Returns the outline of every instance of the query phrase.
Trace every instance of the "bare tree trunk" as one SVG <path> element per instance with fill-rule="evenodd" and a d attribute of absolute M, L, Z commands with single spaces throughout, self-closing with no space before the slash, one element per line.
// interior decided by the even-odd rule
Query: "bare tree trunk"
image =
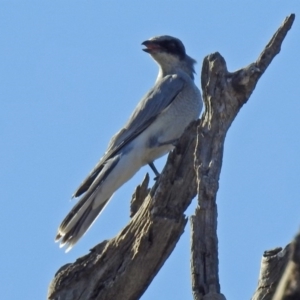
<path fill-rule="evenodd" d="M 225 299 L 220 293 L 218 277 L 218 260 L 216 226 L 217 222 L 216 196 L 222 161 L 224 141 L 228 129 L 242 105 L 247 102 L 258 80 L 280 49 L 281 44 L 294 19 L 292 14 L 277 31 L 256 62 L 241 70 L 229 74 L 225 61 L 218 52 L 208 56 L 204 59 L 201 82 L 206 109 L 201 119 L 190 125 L 174 150 L 169 156 L 165 168 L 155 185 L 149 190 L 148 185 L 149 180 L 146 175 L 143 183 L 136 190 L 133 196 L 131 211 L 132 218 L 128 225 L 113 239 L 101 243 L 92 249 L 90 253 L 63 267 L 57 272 L 49 287 L 48 299 L 62 300 L 75 299 L 139 299 L 171 253 L 184 230 L 187 220 L 184 212 L 198 192 L 199 207 L 192 219 L 192 237 L 193 241 L 192 268 L 193 291 L 195 299 Z"/>
<path fill-rule="evenodd" d="M 251 300 L 271 300 L 273 297 L 281 277 L 287 265 L 290 253 L 290 246 L 287 246 L 284 250 L 281 248 L 277 248 L 270 250 L 264 252 L 261 262 L 261 266 L 258 286 L 256 291 Z M 281 297 L 277 300 L 282 299 Z"/>
<path fill-rule="evenodd" d="M 208 299 L 220 300 L 225 298 L 220 292 L 220 287 L 218 275 L 218 250 L 217 227 L 217 213 L 216 196 L 219 184 L 219 180 L 222 164 L 224 140 L 228 129 L 242 106 L 247 102 L 255 87 L 260 77 L 265 71 L 273 59 L 280 51 L 281 45 L 288 31 L 292 26 L 295 16 L 293 14 L 287 17 L 260 55 L 257 61 L 244 68 L 232 73 L 228 72 L 224 58 L 218 52 L 205 57 L 202 68 L 201 81 L 206 111 L 202 117 L 198 132 L 197 148 L 195 154 L 195 166 L 197 178 L 198 205 L 194 214 L 191 218 L 192 240 L 191 249 L 192 255 L 191 264 L 193 296 L 195 300 Z"/>
<path fill-rule="evenodd" d="M 276 248 L 268 251 L 265 251 L 262 258 L 258 286 L 251 300 L 300 300 L 300 233 L 299 231 L 294 240 L 288 245 L 284 249 L 280 248 Z"/>
<path fill-rule="evenodd" d="M 293 242 L 286 247 L 291 251 L 286 251 L 282 254 L 284 254 L 284 258 L 282 258 L 278 253 L 278 260 L 282 259 L 283 260 L 289 256 L 289 260 L 287 264 L 283 274 L 277 287 L 273 300 L 300 300 L 300 233 L 298 233 Z M 279 273 L 282 268 L 278 267 L 280 268 L 273 270 L 276 272 L 271 271 L 268 275 L 274 278 L 273 273 Z"/>

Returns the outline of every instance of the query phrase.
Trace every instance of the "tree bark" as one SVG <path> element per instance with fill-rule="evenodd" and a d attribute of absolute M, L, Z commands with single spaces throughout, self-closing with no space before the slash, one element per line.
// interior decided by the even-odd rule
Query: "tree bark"
<path fill-rule="evenodd" d="M 193 289 L 194 299 L 222 299 L 218 277 L 218 259 L 216 230 L 217 220 L 216 196 L 222 161 L 224 142 L 226 133 L 239 110 L 248 100 L 258 80 L 280 49 L 281 44 L 294 19 L 294 15 L 290 15 L 284 22 L 255 63 L 233 73 L 227 71 L 225 60 L 219 53 L 211 54 L 204 59 L 201 82 L 206 109 L 201 119 L 189 126 L 168 159 L 162 174 L 152 188 L 148 189 L 147 176 L 136 190 L 133 196 L 131 211 L 132 218 L 127 226 L 114 238 L 108 241 L 104 241 L 92 249 L 88 254 L 61 268 L 56 274 L 49 287 L 48 298 L 53 300 L 84 299 L 139 299 L 171 253 L 184 230 L 187 220 L 184 212 L 198 192 L 199 206 L 192 218 L 193 239 L 192 270 Z"/>
<path fill-rule="evenodd" d="M 255 62 L 244 68 L 232 73 L 228 72 L 224 58 L 218 52 L 205 57 L 202 69 L 201 82 L 206 109 L 198 126 L 197 143 L 195 154 L 195 162 L 198 203 L 195 213 L 191 218 L 191 266 L 193 295 L 195 300 L 210 299 L 225 299 L 224 295 L 220 294 L 220 287 L 218 275 L 218 250 L 217 227 L 217 209 L 216 198 L 222 164 L 224 142 L 228 129 L 241 108 L 248 100 L 258 81 L 273 59 L 280 51 L 281 45 L 294 20 L 295 14 L 287 17 Z"/>
<path fill-rule="evenodd" d="M 290 247 L 290 256 L 287 250 L 284 254 L 284 258 L 283 259 L 289 256 L 289 260 L 277 287 L 273 300 L 300 300 L 300 233 L 298 233 L 294 240 L 288 247 Z M 269 274 L 271 275 L 275 274 L 282 269 L 280 267 L 273 272 Z"/>
<path fill-rule="evenodd" d="M 273 297 L 281 277 L 287 265 L 290 253 L 290 246 L 287 246 L 284 250 L 281 248 L 277 248 L 270 250 L 264 252 L 261 262 L 261 266 L 258 286 L 252 299 L 253 300 L 271 300 Z"/>
<path fill-rule="evenodd" d="M 278 248 L 267 251 L 265 251 L 262 258 L 258 286 L 251 300 L 300 300 L 300 233 L 299 231 L 294 240 L 283 249 L 282 248 Z"/>

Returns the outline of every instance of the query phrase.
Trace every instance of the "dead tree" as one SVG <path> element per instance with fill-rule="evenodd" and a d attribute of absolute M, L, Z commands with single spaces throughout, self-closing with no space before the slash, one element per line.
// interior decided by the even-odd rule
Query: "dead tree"
<path fill-rule="evenodd" d="M 148 188 L 149 178 L 147 174 L 141 185 L 137 187 L 131 202 L 131 219 L 128 225 L 113 239 L 98 244 L 86 255 L 59 269 L 49 287 L 48 298 L 54 300 L 93 299 L 113 299 L 132 300 L 140 298 L 173 250 L 185 228 L 187 221 L 184 212 L 194 197 L 198 194 L 198 205 L 194 214 L 191 218 L 192 234 L 192 260 L 191 267 L 193 296 L 195 300 L 226 299 L 221 293 L 218 275 L 218 242 L 216 233 L 217 225 L 217 216 L 216 195 L 218 190 L 220 173 L 222 164 L 224 143 L 227 131 L 242 106 L 247 102 L 259 79 L 280 50 L 281 45 L 295 18 L 293 14 L 287 17 L 255 62 L 233 73 L 228 72 L 224 58 L 217 52 L 204 58 L 201 77 L 201 83 L 205 110 L 200 120 L 191 124 L 179 141 L 174 151 L 170 153 L 165 167 L 161 175 L 152 188 Z M 297 278 L 283 285 L 283 289 L 291 286 L 295 280 L 299 283 L 299 273 Z M 267 255 L 276 256 L 279 252 L 275 250 Z M 284 269 L 287 259 L 280 267 Z M 261 298 L 254 296 L 253 299 L 266 299 Z M 289 268 L 295 269 L 295 264 Z M 294 257 L 300 256 L 295 252 Z"/>

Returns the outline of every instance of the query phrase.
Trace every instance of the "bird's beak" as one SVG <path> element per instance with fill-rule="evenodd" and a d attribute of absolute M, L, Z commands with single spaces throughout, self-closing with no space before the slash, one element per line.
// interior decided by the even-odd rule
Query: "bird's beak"
<path fill-rule="evenodd" d="M 144 51 L 151 54 L 151 53 L 155 52 L 159 50 L 161 50 L 161 49 L 160 45 L 153 41 L 149 40 L 142 42 L 142 44 L 147 48 L 141 49 Z"/>

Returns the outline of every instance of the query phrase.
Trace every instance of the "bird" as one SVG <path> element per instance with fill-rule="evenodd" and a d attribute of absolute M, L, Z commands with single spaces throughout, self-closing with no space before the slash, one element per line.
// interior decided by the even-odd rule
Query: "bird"
<path fill-rule="evenodd" d="M 158 65 L 159 71 L 154 85 L 141 100 L 122 129 L 112 137 L 104 154 L 96 165 L 74 193 L 72 197 L 80 197 L 78 201 L 63 220 L 58 229 L 55 241 L 60 243 L 60 247 L 67 246 L 66 253 L 70 250 L 87 231 L 95 221 L 112 197 L 115 191 L 131 178 L 140 168 L 148 164 L 158 177 L 159 173 L 155 167 L 154 160 L 170 152 L 188 125 L 199 117 L 203 104 L 200 91 L 194 82 L 194 65 L 196 61 L 188 55 L 182 42 L 177 38 L 167 35 L 153 37 L 143 42 L 143 50 L 151 56 Z"/>

